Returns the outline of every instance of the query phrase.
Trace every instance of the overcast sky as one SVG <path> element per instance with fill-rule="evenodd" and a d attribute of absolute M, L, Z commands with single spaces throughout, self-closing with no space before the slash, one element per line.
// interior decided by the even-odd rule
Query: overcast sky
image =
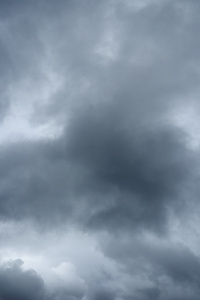
<path fill-rule="evenodd" d="M 200 1 L 195 0 L 0 0 L 0 201 L 0 300 L 198 300 L 200 293 L 200 184 L 200 17 Z"/>

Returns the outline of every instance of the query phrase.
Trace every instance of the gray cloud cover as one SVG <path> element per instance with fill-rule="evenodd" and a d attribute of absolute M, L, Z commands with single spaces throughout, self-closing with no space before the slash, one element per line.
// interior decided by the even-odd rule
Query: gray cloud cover
<path fill-rule="evenodd" d="M 199 144 L 199 66 L 200 60 L 198 35 L 200 27 L 199 15 L 200 5 L 197 1 L 171 0 L 116 0 L 34 1 L 10 1 L 0 2 L 0 66 L 1 70 L 0 89 L 1 94 L 0 107 L 1 128 L 0 141 L 0 238 L 2 246 L 0 252 L 0 299 L 87 300 L 188 300 L 199 299 L 200 262 L 199 243 Z"/>

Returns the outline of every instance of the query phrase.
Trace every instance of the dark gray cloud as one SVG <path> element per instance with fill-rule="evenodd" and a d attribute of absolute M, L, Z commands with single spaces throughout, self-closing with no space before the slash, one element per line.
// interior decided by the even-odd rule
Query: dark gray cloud
<path fill-rule="evenodd" d="M 21 299 L 31 299 L 29 300 L 36 299 L 45 299 L 45 293 L 44 284 L 42 280 L 37 273 L 32 270 L 23 271 L 20 266 L 24 263 L 20 260 L 17 260 L 12 262 L 2 265 L 0 269 L 0 298 L 5 300 L 12 299 L 16 300 Z"/>
<path fill-rule="evenodd" d="M 127 300 L 158 300 L 199 299 L 199 226 L 198 215 L 200 207 L 198 202 L 199 160 L 199 65 L 200 61 L 198 33 L 200 28 L 199 15 L 200 6 L 197 1 L 162 0 L 138 1 L 89 1 L 10 1 L 0 2 L 0 67 L 2 71 L 0 82 L 0 114 L 1 118 L 0 151 L 0 210 L 1 224 L 0 237 L 5 243 L 5 255 L 1 254 L 1 260 L 6 262 L 9 256 L 20 258 L 40 271 L 25 270 L 19 260 L 0 265 L 0 298 L 7 300 L 14 299 L 38 299 Z M 92 240 L 77 243 L 71 240 L 66 241 L 65 234 L 73 229 Z M 20 232 L 20 246 L 15 240 L 8 242 L 14 235 L 16 225 L 16 235 Z M 67 252 L 71 241 L 74 251 Z M 84 251 L 92 243 L 87 257 Z M 44 251 L 48 253 L 46 258 L 42 257 Z"/>
<path fill-rule="evenodd" d="M 21 299 L 29 300 L 36 299 L 42 300 L 61 299 L 65 298 L 70 299 L 82 299 L 83 295 L 81 291 L 68 288 L 64 287 L 60 287 L 59 289 L 54 289 L 53 291 L 47 287 L 41 277 L 32 269 L 26 270 L 22 270 L 23 261 L 19 259 L 13 261 L 9 261 L 2 264 L 0 270 L 0 299 L 5 300 L 12 299 L 16 300 Z"/>
<path fill-rule="evenodd" d="M 117 229 L 121 230 L 142 227 L 146 227 L 157 232 L 165 232 L 168 211 L 169 207 L 175 208 L 180 205 L 181 198 L 184 193 L 184 186 L 191 179 L 192 173 L 193 157 L 185 145 L 185 137 L 181 131 L 170 128 L 164 128 L 146 131 L 139 139 L 133 127 L 129 126 L 129 132 L 122 122 L 116 116 L 100 114 L 95 116 L 95 112 L 91 112 L 79 118 L 70 130 L 70 135 L 65 143 L 59 141 L 53 145 L 49 143 L 41 145 L 29 145 L 17 146 L 13 149 L 2 153 L 1 158 L 2 163 L 1 204 L 1 216 L 8 218 L 33 218 L 45 224 L 54 221 L 64 221 L 72 218 L 76 222 L 77 214 L 83 224 L 93 228 Z M 78 206 L 82 207 L 80 212 Z"/>
<path fill-rule="evenodd" d="M 128 119 L 126 114 L 123 115 L 121 107 L 116 107 L 114 103 L 113 105 L 102 112 L 100 108 L 88 111 L 81 116 L 72 126 L 66 147 L 69 148 L 70 158 L 79 164 L 83 164 L 92 174 L 96 181 L 93 186 L 105 190 L 101 200 L 102 204 L 102 209 L 93 216 L 91 221 L 93 226 L 102 224 L 106 226 L 112 225 L 123 228 L 123 223 L 136 227 L 138 223 L 163 231 L 165 224 L 165 217 L 167 206 L 180 199 L 178 193 L 183 192 L 183 187 L 186 180 L 191 177 L 192 157 L 186 147 L 184 134 L 178 129 L 162 126 L 161 128 L 151 129 L 149 124 L 149 129 L 138 128 L 131 123 L 134 118 L 134 111 L 131 120 Z M 110 199 L 104 199 L 106 191 L 112 191 L 115 196 Z M 99 194 L 102 192 L 97 190 Z"/>
<path fill-rule="evenodd" d="M 199 292 L 199 281 L 200 277 L 199 266 L 200 261 L 199 256 L 192 252 L 190 248 L 180 243 L 166 242 L 160 241 L 158 246 L 155 244 L 155 240 L 145 241 L 145 238 L 140 236 L 131 239 L 130 235 L 125 235 L 127 237 L 121 236 L 120 241 L 118 236 L 108 241 L 103 240 L 102 242 L 104 251 L 108 256 L 113 258 L 120 263 L 123 267 L 121 271 L 125 274 L 130 274 L 131 278 L 138 278 L 138 273 L 144 281 L 148 278 L 150 283 L 150 287 L 137 288 L 137 284 L 133 283 L 133 289 L 138 298 L 135 299 L 181 299 L 182 296 L 185 299 L 197 299 Z M 131 297 L 128 290 L 123 297 Z"/>

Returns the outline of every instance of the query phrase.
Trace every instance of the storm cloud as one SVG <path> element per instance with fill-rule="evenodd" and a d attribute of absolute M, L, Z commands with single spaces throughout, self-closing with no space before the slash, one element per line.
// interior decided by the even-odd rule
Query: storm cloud
<path fill-rule="evenodd" d="M 34 298 L 40 299 L 44 299 L 44 288 L 42 280 L 35 272 L 31 270 L 22 272 L 20 265 L 24 263 L 20 260 L 15 260 L 17 261 L 11 262 L 6 264 L 1 267 L 0 276 L 0 284 L 1 286 L 0 291 L 1 299 L 36 299 Z"/>
<path fill-rule="evenodd" d="M 0 299 L 77 300 L 180 300 L 195 300 L 199 298 L 200 269 L 199 237 L 199 133 L 200 129 L 199 116 L 199 90 L 200 41 L 198 37 L 200 26 L 199 15 L 200 5 L 197 1 L 174 0 L 128 0 L 22 1 L 10 1 L 0 2 L 0 67 L 1 71 L 0 88 L 0 232 Z"/>

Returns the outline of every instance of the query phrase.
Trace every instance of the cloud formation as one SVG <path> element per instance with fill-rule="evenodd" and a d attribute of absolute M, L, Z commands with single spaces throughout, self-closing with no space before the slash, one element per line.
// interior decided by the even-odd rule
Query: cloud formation
<path fill-rule="evenodd" d="M 9 0 L 0 2 L 0 66 L 2 73 L 0 81 L 0 147 L 0 235 L 2 247 L 0 251 L 0 300 L 18 299 L 59 300 L 65 298 L 71 300 L 152 300 L 198 300 L 200 275 L 199 231 L 199 132 L 199 64 L 200 60 L 198 35 L 200 27 L 199 15 L 200 5 L 197 1 L 161 0 L 55 1 L 37 0 L 33 2 Z"/>
<path fill-rule="evenodd" d="M 0 291 L 0 295 L 1 299 L 12 299 L 16 300 L 21 299 L 44 299 L 44 287 L 42 279 L 35 272 L 31 270 L 26 271 L 22 271 L 21 266 L 24 263 L 19 259 L 12 262 L 2 265 L 0 271 L 0 284 L 1 286 Z"/>

